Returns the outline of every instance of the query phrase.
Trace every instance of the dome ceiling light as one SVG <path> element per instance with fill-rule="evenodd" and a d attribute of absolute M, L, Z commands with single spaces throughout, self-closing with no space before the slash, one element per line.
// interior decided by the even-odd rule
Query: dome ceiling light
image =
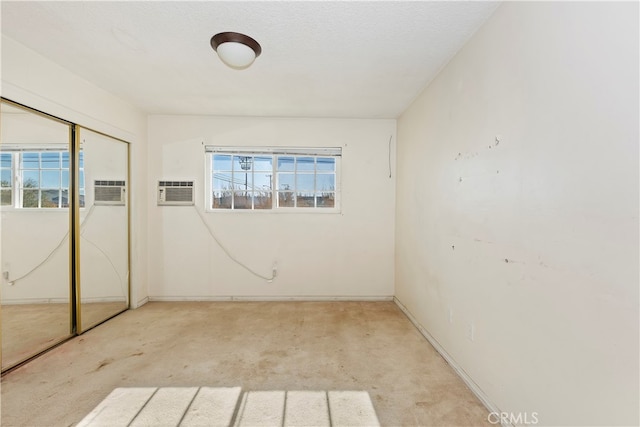
<path fill-rule="evenodd" d="M 212 37 L 210 43 L 212 47 L 217 53 L 221 60 L 229 67 L 240 70 L 248 68 L 261 53 L 262 50 L 260 44 L 252 38 L 244 34 L 233 32 L 223 32 L 217 34 Z"/>

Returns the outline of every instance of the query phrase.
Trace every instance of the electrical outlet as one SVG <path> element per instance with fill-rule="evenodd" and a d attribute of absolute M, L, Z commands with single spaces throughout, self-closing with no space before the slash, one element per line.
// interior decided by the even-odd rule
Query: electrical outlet
<path fill-rule="evenodd" d="M 474 341 L 475 337 L 475 325 L 473 321 L 472 321 L 468 324 L 467 335 L 467 336 L 470 341 Z"/>
<path fill-rule="evenodd" d="M 3 279 L 6 279 L 4 280 L 9 281 L 9 271 L 3 271 L 2 274 Z"/>

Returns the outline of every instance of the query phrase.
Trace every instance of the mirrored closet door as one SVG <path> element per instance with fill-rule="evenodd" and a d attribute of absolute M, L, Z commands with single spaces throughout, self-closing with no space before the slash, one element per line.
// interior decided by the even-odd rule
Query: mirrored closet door
<path fill-rule="evenodd" d="M 127 309 L 129 305 L 129 276 L 128 143 L 3 99 L 0 106 L 0 267 L 1 360 L 4 371 Z"/>
<path fill-rule="evenodd" d="M 1 160 L 0 253 L 2 276 L 0 297 L 2 328 L 2 369 L 11 366 L 67 338 L 72 334 L 70 288 L 70 214 L 69 201 L 71 125 L 14 105 L 2 102 L 0 109 L 0 156 Z"/>
<path fill-rule="evenodd" d="M 81 127 L 79 133 L 82 150 L 82 162 L 84 169 L 79 176 L 84 178 L 84 188 L 81 187 L 80 201 L 81 207 L 80 218 L 81 222 L 80 243 L 80 312 L 79 333 L 125 310 L 128 306 L 129 257 L 128 250 L 128 193 L 127 189 L 128 165 L 128 144 Z"/>

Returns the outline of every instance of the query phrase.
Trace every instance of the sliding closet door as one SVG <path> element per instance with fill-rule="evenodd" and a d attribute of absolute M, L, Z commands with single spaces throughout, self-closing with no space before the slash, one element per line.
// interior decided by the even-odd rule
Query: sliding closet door
<path fill-rule="evenodd" d="M 7 102 L 0 103 L 0 182 L 0 264 L 2 273 L 0 294 L 2 326 L 2 366 L 3 370 L 29 358 L 69 337 L 73 331 L 71 303 L 70 256 L 70 196 L 70 143 L 73 131 L 69 124 Z"/>
<path fill-rule="evenodd" d="M 81 231 L 79 236 L 80 258 L 79 318 L 78 333 L 83 331 L 127 309 L 129 304 L 129 228 L 128 205 L 128 144 L 116 139 L 79 127 L 79 140 L 81 141 L 84 184 L 80 197 L 85 206 L 80 212 Z"/>

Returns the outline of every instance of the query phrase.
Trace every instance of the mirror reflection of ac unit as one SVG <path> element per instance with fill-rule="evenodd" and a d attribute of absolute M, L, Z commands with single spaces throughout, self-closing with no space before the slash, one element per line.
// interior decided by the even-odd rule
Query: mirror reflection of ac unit
<path fill-rule="evenodd" d="M 157 204 L 167 206 L 194 205 L 194 181 L 159 181 L 158 188 L 158 200 Z"/>
<path fill-rule="evenodd" d="M 94 204 L 99 205 L 124 206 L 126 202 L 126 190 L 125 181 L 109 180 L 94 180 Z"/>

